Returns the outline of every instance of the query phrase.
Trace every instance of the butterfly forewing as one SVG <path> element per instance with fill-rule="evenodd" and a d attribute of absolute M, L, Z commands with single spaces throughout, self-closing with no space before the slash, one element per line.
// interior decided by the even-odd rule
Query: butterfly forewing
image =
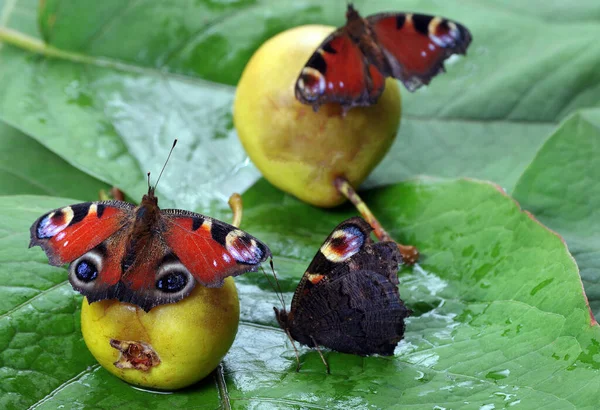
<path fill-rule="evenodd" d="M 53 210 L 45 214 L 36 220 L 30 230 L 30 247 L 41 245 L 52 265 L 59 266 L 74 260 L 98 245 L 106 239 L 132 222 L 134 216 L 133 212 L 134 206 L 126 202 L 118 201 L 101 201 L 76 204 Z"/>
<path fill-rule="evenodd" d="M 337 226 L 320 248 L 297 287 L 289 314 L 278 312 L 277 318 L 281 326 L 288 331 L 293 338 L 301 343 L 312 346 L 316 343 L 338 351 L 363 355 L 374 354 L 391 354 L 404 333 L 404 319 L 411 313 L 399 298 L 397 272 L 401 257 L 397 245 L 392 242 L 373 243 L 370 236 L 372 229 L 362 218 L 351 218 Z"/>
<path fill-rule="evenodd" d="M 225 277 L 234 276 L 251 271 L 256 271 L 259 265 L 272 255 L 269 248 L 255 237 L 233 226 L 209 217 L 187 211 L 175 210 L 162 210 L 168 227 L 164 234 L 165 241 L 198 282 L 207 287 L 216 287 L 221 286 Z"/>
<path fill-rule="evenodd" d="M 463 25 L 443 18 L 421 14 L 401 13 L 384 13 L 367 17 L 367 20 L 376 36 L 379 45 L 388 60 L 391 72 L 384 74 L 400 79 L 411 92 L 424 84 L 428 84 L 433 77 L 443 70 L 443 62 L 453 54 L 465 54 L 467 48 L 471 41 L 471 34 Z"/>

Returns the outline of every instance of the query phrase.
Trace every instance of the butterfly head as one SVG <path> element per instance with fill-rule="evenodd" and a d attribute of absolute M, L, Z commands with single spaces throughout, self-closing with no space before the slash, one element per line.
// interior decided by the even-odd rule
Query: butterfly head
<path fill-rule="evenodd" d="M 354 7 L 352 3 L 348 3 L 346 14 L 347 21 L 349 21 L 354 20 L 360 18 L 360 16 L 358 12 Z"/>
<path fill-rule="evenodd" d="M 285 331 L 289 330 L 289 326 L 290 316 L 284 306 L 281 310 L 277 309 L 279 308 L 273 307 L 275 314 L 277 320 L 281 328 Z"/>
<path fill-rule="evenodd" d="M 141 203 L 142 206 L 158 206 L 158 199 L 155 195 L 155 187 L 149 187 L 148 192 L 148 193 L 143 196 Z"/>

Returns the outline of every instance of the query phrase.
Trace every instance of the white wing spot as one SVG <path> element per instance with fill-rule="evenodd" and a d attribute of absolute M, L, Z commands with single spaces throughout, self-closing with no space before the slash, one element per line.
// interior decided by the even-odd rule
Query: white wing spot
<path fill-rule="evenodd" d="M 89 208 L 88 211 L 87 215 L 93 215 L 97 214 L 97 205 L 94 203 L 92 203 Z"/>

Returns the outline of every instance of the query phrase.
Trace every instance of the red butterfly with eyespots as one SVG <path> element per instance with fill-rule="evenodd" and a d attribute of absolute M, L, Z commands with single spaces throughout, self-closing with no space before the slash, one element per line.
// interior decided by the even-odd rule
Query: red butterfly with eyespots
<path fill-rule="evenodd" d="M 355 106 L 368 106 L 376 103 L 385 88 L 385 77 L 393 77 L 401 80 L 409 91 L 414 91 L 421 86 L 430 82 L 433 77 L 444 70 L 443 62 L 453 54 L 464 54 L 472 39 L 471 33 L 463 25 L 440 17 L 410 13 L 381 13 L 362 18 L 350 3 L 346 13 L 347 23 L 326 38 L 310 58 L 298 77 L 295 88 L 295 95 L 300 102 L 311 105 L 316 112 L 320 105 L 327 103 L 339 103 L 346 111 Z"/>
<path fill-rule="evenodd" d="M 189 295 L 196 283 L 208 287 L 220 287 L 227 276 L 235 276 L 250 271 L 256 271 L 259 264 L 271 256 L 269 248 L 257 239 L 233 226 L 215 219 L 188 211 L 176 209 L 159 209 L 154 187 L 150 187 L 138 207 L 127 202 L 114 200 L 82 203 L 64 207 L 48 212 L 35 221 L 30 230 L 31 241 L 29 247 L 40 245 L 48 257 L 50 265 L 59 266 L 69 262 L 69 279 L 73 287 L 88 298 L 89 303 L 105 299 L 114 299 L 135 304 L 147 311 L 158 305 L 176 302 Z"/>

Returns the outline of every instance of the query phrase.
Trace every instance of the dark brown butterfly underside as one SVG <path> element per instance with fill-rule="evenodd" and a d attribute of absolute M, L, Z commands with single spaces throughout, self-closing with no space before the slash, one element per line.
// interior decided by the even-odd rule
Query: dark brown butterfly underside
<path fill-rule="evenodd" d="M 362 355 L 378 354 L 391 356 L 404 333 L 404 320 L 411 312 L 403 303 L 399 296 L 397 272 L 402 259 L 396 243 L 390 241 L 375 243 L 370 238 L 372 227 L 361 218 L 355 217 L 343 222 L 335 228 L 320 248 L 301 280 L 295 292 L 290 311 L 274 309 L 280 326 L 295 340 L 310 347 L 324 346 L 340 352 Z"/>

